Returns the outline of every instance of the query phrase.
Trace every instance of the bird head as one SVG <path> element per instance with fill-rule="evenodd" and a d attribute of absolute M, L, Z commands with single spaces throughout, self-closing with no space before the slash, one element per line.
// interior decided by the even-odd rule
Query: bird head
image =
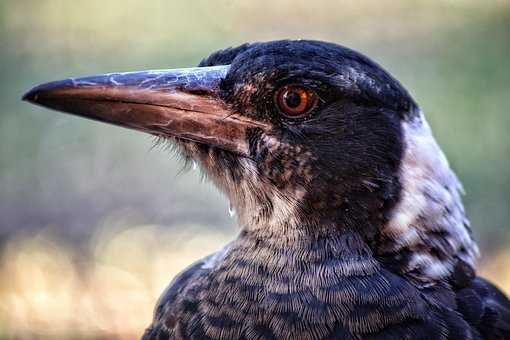
<path fill-rule="evenodd" d="M 69 79 L 43 84 L 32 89 L 23 97 L 27 101 L 61 111 L 146 132 L 168 140 L 177 146 L 185 157 L 198 163 L 206 174 L 228 197 L 238 214 L 241 226 L 273 235 L 283 235 L 290 231 L 315 233 L 350 232 L 360 235 L 375 253 L 419 279 L 442 276 L 451 271 L 459 258 L 471 266 L 476 253 L 459 196 L 460 186 L 436 143 L 417 105 L 402 85 L 378 65 L 359 53 L 339 45 L 315 41 L 286 41 L 246 44 L 216 52 L 203 60 L 197 68 L 119 73 Z"/>

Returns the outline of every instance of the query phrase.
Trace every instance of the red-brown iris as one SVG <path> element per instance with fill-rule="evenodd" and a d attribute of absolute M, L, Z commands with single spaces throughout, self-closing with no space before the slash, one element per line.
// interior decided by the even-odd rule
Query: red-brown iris
<path fill-rule="evenodd" d="M 294 118 L 302 117 L 309 113 L 315 106 L 317 102 L 317 95 L 312 90 L 300 85 L 286 85 L 279 89 L 276 94 L 275 99 L 276 104 L 281 113 L 287 117 Z"/>

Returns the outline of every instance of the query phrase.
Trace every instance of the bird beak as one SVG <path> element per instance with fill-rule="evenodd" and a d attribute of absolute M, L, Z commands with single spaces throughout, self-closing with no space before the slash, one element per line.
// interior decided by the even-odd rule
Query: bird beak
<path fill-rule="evenodd" d="M 79 78 L 72 78 L 43 84 L 33 88 L 23 96 L 23 100 L 45 107 L 96 120 L 146 132 L 157 136 L 181 138 L 217 147 L 244 156 L 249 156 L 249 147 L 247 139 L 247 130 L 255 128 L 265 128 L 264 124 L 242 116 L 231 110 L 220 97 L 219 93 L 221 80 L 226 76 L 229 66 L 220 66 L 167 70 L 115 73 Z"/>

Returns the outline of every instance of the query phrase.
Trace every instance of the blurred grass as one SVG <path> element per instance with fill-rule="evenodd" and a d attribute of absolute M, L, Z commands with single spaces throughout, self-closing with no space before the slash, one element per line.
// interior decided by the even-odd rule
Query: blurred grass
<path fill-rule="evenodd" d="M 152 138 L 137 133 L 52 112 L 22 103 L 18 98 L 32 85 L 53 79 L 112 71 L 194 66 L 213 50 L 249 41 L 288 38 L 310 38 L 334 41 L 362 51 L 383 65 L 409 88 L 428 117 L 438 139 L 467 190 L 466 207 L 484 254 L 480 270 L 510 292 L 510 272 L 506 245 L 510 242 L 510 149 L 508 99 L 510 84 L 510 1 L 319 1 L 315 3 L 285 0 L 248 2 L 166 1 L 4 1 L 0 2 L 0 279 L 0 338 L 83 337 L 133 338 L 139 335 L 149 320 L 155 300 L 174 274 L 201 256 L 216 249 L 235 233 L 234 220 L 227 217 L 228 204 L 209 183 L 202 183 L 197 171 L 178 175 L 180 164 L 164 150 L 151 150 Z"/>
<path fill-rule="evenodd" d="M 216 250 L 229 239 L 225 234 L 209 231 L 203 226 L 183 226 L 183 231 L 173 233 L 160 226 L 132 226 L 127 229 L 104 228 L 86 245 L 90 253 L 86 256 L 50 233 L 40 232 L 30 237 L 19 237 L 11 240 L 4 251 L 0 273 L 3 279 L 0 285 L 0 313 L 4 336 L 21 337 L 41 337 L 56 338 L 78 336 L 128 339 L 141 335 L 145 327 L 150 323 L 155 302 L 168 284 L 172 277 L 195 260 Z"/>

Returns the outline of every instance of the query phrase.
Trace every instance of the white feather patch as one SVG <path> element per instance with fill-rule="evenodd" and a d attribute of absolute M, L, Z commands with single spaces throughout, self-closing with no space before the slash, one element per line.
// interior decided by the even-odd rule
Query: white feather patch
<path fill-rule="evenodd" d="M 478 256 L 478 248 L 471 235 L 460 196 L 463 192 L 462 186 L 451 169 L 446 158 L 436 142 L 424 117 L 420 112 L 419 116 L 410 122 L 404 121 L 402 127 L 405 145 L 404 155 L 400 170 L 400 176 L 402 187 L 401 199 L 395 208 L 389 221 L 382 231 L 383 235 L 392 242 L 389 251 L 397 254 L 400 250 L 409 249 L 411 254 L 407 264 L 402 269 L 402 274 L 427 282 L 439 280 L 446 277 L 451 273 L 458 258 L 462 260 L 473 267 Z"/>

